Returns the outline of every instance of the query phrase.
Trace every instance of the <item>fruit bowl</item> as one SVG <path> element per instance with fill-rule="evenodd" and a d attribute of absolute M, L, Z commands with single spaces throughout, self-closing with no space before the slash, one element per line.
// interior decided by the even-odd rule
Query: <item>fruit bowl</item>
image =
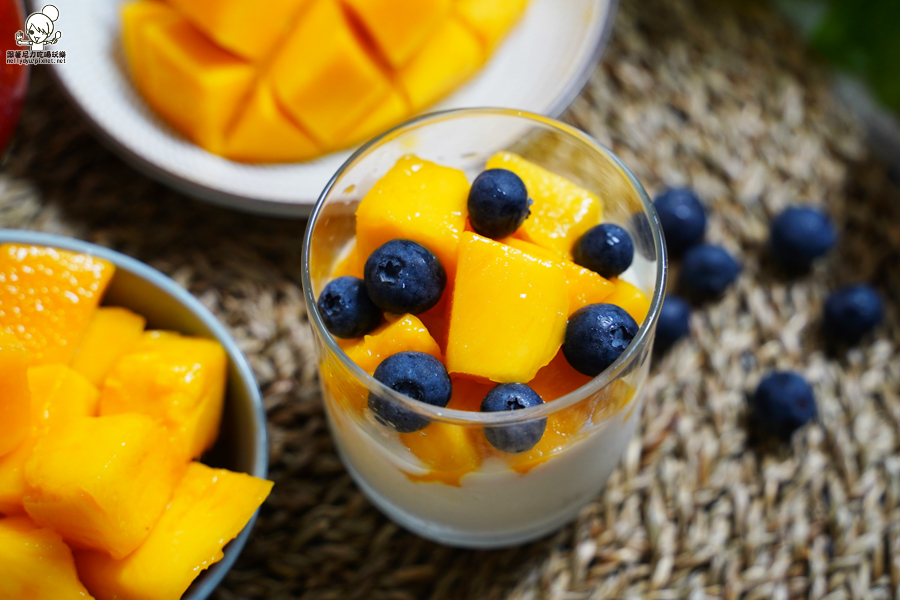
<path fill-rule="evenodd" d="M 121 46 L 119 9 L 122 2 L 57 0 L 60 16 L 56 27 L 64 33 L 58 49 L 67 51 L 67 63 L 52 67 L 61 84 L 104 141 L 135 167 L 183 192 L 214 203 L 241 210 L 281 216 L 307 216 L 320 192 L 351 151 L 337 152 L 309 162 L 278 165 L 252 165 L 229 161 L 199 148 L 176 133 L 149 108 L 131 84 Z M 484 106 L 500 106 L 554 116 L 559 116 L 583 88 L 601 51 L 613 20 L 615 0 L 532 0 L 524 16 L 488 62 L 470 81 L 429 110 Z M 40 10 L 39 2 L 31 2 L 32 10 Z"/>
<path fill-rule="evenodd" d="M 213 339 L 224 347 L 228 360 L 228 381 L 220 434 L 215 446 L 203 456 L 203 462 L 211 466 L 229 469 L 262 478 L 266 477 L 268 466 L 268 451 L 265 415 L 258 387 L 248 363 L 225 328 L 210 311 L 188 292 L 162 273 L 132 258 L 103 247 L 66 237 L 29 231 L 0 229 L 0 243 L 18 243 L 53 247 L 91 255 L 107 260 L 117 267 L 104 298 L 104 304 L 120 306 L 146 316 L 148 327 L 166 329 Z M 250 534 L 255 520 L 255 515 L 240 534 L 225 547 L 223 559 L 211 567 L 195 581 L 185 594 L 182 600 L 202 600 L 209 596 L 236 560 Z"/>

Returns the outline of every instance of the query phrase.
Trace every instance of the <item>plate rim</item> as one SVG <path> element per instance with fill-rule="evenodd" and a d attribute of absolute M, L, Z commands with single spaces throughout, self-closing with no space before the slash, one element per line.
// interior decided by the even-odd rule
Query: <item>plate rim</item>
<path fill-rule="evenodd" d="M 53 64 L 50 70 L 53 79 L 66 98 L 86 123 L 96 138 L 109 150 L 123 159 L 127 164 L 148 177 L 192 198 L 218 207 L 261 216 L 294 219 L 306 219 L 311 212 L 316 200 L 306 203 L 285 202 L 249 196 L 203 185 L 174 174 L 150 161 L 128 147 L 100 125 L 78 100 L 59 74 L 60 65 Z M 553 118 L 559 118 L 580 94 L 590 79 L 610 39 L 618 10 L 619 0 L 606 0 L 606 11 L 599 17 L 603 24 L 594 42 L 589 56 L 576 75 L 567 84 L 544 115 Z M 42 3 L 38 0 L 27 0 L 29 9 L 34 10 Z M 414 115 L 411 119 L 419 118 L 430 112 Z"/>

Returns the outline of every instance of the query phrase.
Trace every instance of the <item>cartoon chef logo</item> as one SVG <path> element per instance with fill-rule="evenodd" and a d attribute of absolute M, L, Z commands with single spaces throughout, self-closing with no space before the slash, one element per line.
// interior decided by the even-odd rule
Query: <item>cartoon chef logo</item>
<path fill-rule="evenodd" d="M 31 50 L 42 51 L 45 45 L 55 44 L 61 39 L 61 31 L 54 31 L 54 23 L 59 17 L 59 10 L 53 5 L 48 4 L 43 7 L 41 11 L 30 14 L 25 23 L 25 31 L 16 31 L 16 44 L 22 46 L 31 46 Z"/>

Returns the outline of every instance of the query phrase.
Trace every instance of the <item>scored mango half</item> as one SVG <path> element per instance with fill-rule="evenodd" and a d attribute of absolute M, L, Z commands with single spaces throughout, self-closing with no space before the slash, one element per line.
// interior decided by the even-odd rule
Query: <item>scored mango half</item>
<path fill-rule="evenodd" d="M 273 0 L 263 6 L 243 0 L 131 0 L 122 7 L 122 38 L 126 58 L 135 86 L 152 109 L 177 131 L 206 150 L 233 160 L 248 162 L 292 162 L 305 160 L 369 139 L 442 98 L 474 74 L 525 11 L 527 0 Z"/>

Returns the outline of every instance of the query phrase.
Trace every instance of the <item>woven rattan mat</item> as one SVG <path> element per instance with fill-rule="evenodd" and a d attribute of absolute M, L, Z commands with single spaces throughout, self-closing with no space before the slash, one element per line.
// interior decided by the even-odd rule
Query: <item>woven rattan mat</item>
<path fill-rule="evenodd" d="M 890 598 L 900 587 L 900 362 L 896 350 L 900 319 L 894 299 L 900 291 L 900 197 L 882 168 L 867 158 L 859 130 L 831 101 L 827 73 L 806 54 L 795 34 L 768 11 L 753 7 L 733 8 L 715 0 L 623 0 L 606 57 L 567 117 L 614 149 L 653 193 L 666 185 L 691 184 L 712 209 L 709 238 L 741 256 L 746 270 L 727 297 L 693 314 L 692 337 L 655 365 L 640 432 L 602 495 L 573 524 L 548 539 L 516 549 L 492 552 L 459 551 L 429 543 L 394 526 L 369 505 L 340 465 L 325 427 L 300 287 L 300 244 L 304 223 L 250 217 L 203 205 L 158 185 L 130 169 L 98 143 L 43 70 L 38 67 L 14 147 L 0 174 L 0 224 L 69 234 L 117 248 L 162 269 L 194 292 L 228 324 L 253 366 L 263 390 L 270 423 L 273 495 L 264 507 L 252 540 L 218 594 L 219 598 L 596 600 L 602 598 Z M 773 212 L 794 201 L 826 206 L 843 231 L 839 249 L 805 278 L 790 282 L 774 274 L 765 256 L 766 222 Z M 746 433 L 746 396 L 764 372 L 777 367 L 801 370 L 813 384 L 820 403 L 821 422 L 798 433 L 790 446 L 757 445 Z M 819 328 L 820 306 L 828 288 L 856 280 L 872 281 L 888 299 L 888 322 L 856 349 L 825 352 Z"/>

